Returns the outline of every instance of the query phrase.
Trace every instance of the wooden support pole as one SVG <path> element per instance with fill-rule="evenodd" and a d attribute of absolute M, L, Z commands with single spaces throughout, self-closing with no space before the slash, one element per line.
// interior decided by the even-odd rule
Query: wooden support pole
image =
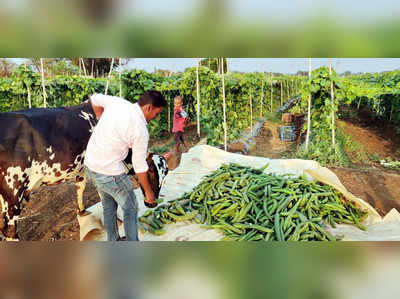
<path fill-rule="evenodd" d="M 43 93 L 43 97 L 44 103 L 43 101 L 44 107 L 45 109 L 47 106 L 46 98 L 47 96 L 45 88 L 44 73 L 43 58 L 40 58 L 41 64 L 41 69 L 42 85 Z"/>
<path fill-rule="evenodd" d="M 311 118 L 311 91 L 308 98 L 308 104 L 307 121 L 307 126 L 306 143 L 306 150 L 308 150 L 310 134 Z M 309 58 L 309 78 L 311 78 L 311 58 Z"/>
<path fill-rule="evenodd" d="M 92 77 L 94 77 L 94 60 L 96 59 L 92 59 L 91 73 Z"/>
<path fill-rule="evenodd" d="M 121 64 L 121 58 L 119 58 L 119 88 L 120 86 L 119 97 L 123 98 L 122 97 L 122 86 L 121 75 L 122 71 Z"/>
<path fill-rule="evenodd" d="M 167 97 L 168 109 L 168 132 L 171 132 L 171 97 Z M 168 76 L 169 78 L 171 75 L 171 71 L 169 71 Z"/>
<path fill-rule="evenodd" d="M 252 101 L 252 95 L 250 90 L 249 102 L 250 100 L 250 117 L 251 131 L 253 130 L 253 116 Z"/>
<path fill-rule="evenodd" d="M 260 112 L 260 118 L 262 118 L 263 112 L 263 105 L 264 89 L 264 77 L 263 75 L 262 85 L 261 94 L 260 109 L 261 107 Z"/>
<path fill-rule="evenodd" d="M 171 130 L 171 114 L 170 109 L 171 111 L 170 105 L 171 107 L 170 103 L 171 99 L 169 96 L 167 100 L 168 106 L 168 132 L 172 131 Z"/>
<path fill-rule="evenodd" d="M 30 86 L 27 85 L 28 99 L 28 106 L 30 110 L 32 108 L 31 99 L 31 95 Z"/>
<path fill-rule="evenodd" d="M 27 97 L 29 110 L 30 109 L 32 108 L 31 103 L 31 97 L 30 86 L 27 85 L 27 90 L 28 95 Z M 24 68 L 25 72 L 27 69 L 27 65 L 25 60 L 24 62 Z"/>
<path fill-rule="evenodd" d="M 197 134 L 200 139 L 200 94 L 199 77 L 199 61 L 200 60 L 196 59 L 196 88 L 197 106 Z"/>
<path fill-rule="evenodd" d="M 273 79 L 272 72 L 270 73 L 271 85 L 271 100 L 270 111 L 272 114 L 273 110 Z"/>
<path fill-rule="evenodd" d="M 281 106 L 283 106 L 283 86 L 282 81 L 280 81 L 280 85 L 281 95 Z"/>
<path fill-rule="evenodd" d="M 286 80 L 287 94 L 287 99 L 288 101 L 290 97 L 289 86 L 289 82 L 288 84 L 289 80 L 289 79 Z"/>
<path fill-rule="evenodd" d="M 222 84 L 223 108 L 223 113 L 224 121 L 223 125 L 224 131 L 224 149 L 226 152 L 227 148 L 227 130 L 226 115 L 226 111 L 225 92 L 224 75 L 223 58 L 221 58 L 221 66 Z"/>
<path fill-rule="evenodd" d="M 334 94 L 333 81 L 331 78 L 331 87 L 330 85 L 331 91 L 331 101 L 332 117 L 331 115 L 332 121 L 332 145 L 335 150 L 335 111 L 334 98 Z M 331 77 L 332 75 L 332 67 L 331 60 L 329 60 L 329 73 Z"/>
<path fill-rule="evenodd" d="M 113 57 L 111 62 L 110 69 L 107 79 L 107 81 L 105 91 L 105 95 L 107 95 L 109 85 L 110 79 L 111 74 L 113 65 L 114 63 L 114 59 Z"/>
<path fill-rule="evenodd" d="M 81 59 L 81 61 L 83 68 L 84 72 L 84 76 L 87 77 L 87 74 L 85 64 L 83 58 L 79 58 Z"/>
<path fill-rule="evenodd" d="M 290 90 L 292 97 L 294 92 L 295 94 L 294 87 L 294 81 L 292 78 L 291 80 L 290 83 L 291 81 L 290 88 L 291 86 Z"/>

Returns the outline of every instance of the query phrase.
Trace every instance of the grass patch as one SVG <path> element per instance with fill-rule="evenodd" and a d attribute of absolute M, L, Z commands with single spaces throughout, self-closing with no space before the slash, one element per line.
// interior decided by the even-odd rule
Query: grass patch
<path fill-rule="evenodd" d="M 277 113 L 271 112 L 266 111 L 264 114 L 267 120 L 273 123 L 282 124 L 284 124 L 284 122 L 282 122 L 281 117 L 282 114 L 281 113 Z"/>
<path fill-rule="evenodd" d="M 338 126 L 336 132 L 336 143 L 334 149 L 330 140 L 316 143 L 311 141 L 308 150 L 305 149 L 305 144 L 300 145 L 294 153 L 290 154 L 290 158 L 295 158 L 313 160 L 317 161 L 323 166 L 333 166 L 348 167 L 354 164 L 365 164 L 370 165 L 372 160 L 361 144 L 355 141 L 350 135 L 346 134 L 341 126 Z M 375 161 L 379 157 L 374 157 Z"/>
<path fill-rule="evenodd" d="M 149 148 L 149 152 L 158 153 L 164 153 L 169 152 L 171 147 L 174 145 L 175 141 L 173 140 L 168 143 L 164 145 L 160 146 L 152 146 Z"/>

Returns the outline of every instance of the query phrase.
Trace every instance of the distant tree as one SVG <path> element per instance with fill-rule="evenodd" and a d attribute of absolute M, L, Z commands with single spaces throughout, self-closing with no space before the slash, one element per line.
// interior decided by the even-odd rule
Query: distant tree
<path fill-rule="evenodd" d="M 63 58 L 43 58 L 43 66 L 44 74 L 46 77 L 54 75 L 53 68 L 58 62 L 63 60 Z M 40 73 L 41 71 L 41 63 L 40 58 L 31 58 L 29 61 L 29 63 L 32 67 L 33 70 Z"/>
<path fill-rule="evenodd" d="M 13 71 L 16 67 L 16 64 L 11 61 L 10 60 L 5 58 L 1 58 L 0 61 L 0 77 L 10 77 Z"/>
<path fill-rule="evenodd" d="M 299 71 L 295 74 L 298 76 L 308 76 L 308 72 L 306 71 Z"/>
<path fill-rule="evenodd" d="M 169 70 L 155 69 L 153 73 L 161 76 L 166 77 L 170 76 L 173 73 Z"/>
<path fill-rule="evenodd" d="M 57 75 L 75 75 L 79 73 L 79 71 L 78 67 L 72 64 L 69 60 L 65 59 L 58 61 L 51 66 L 52 68 L 52 74 Z"/>
<path fill-rule="evenodd" d="M 350 76 L 352 74 L 351 71 L 347 71 L 342 74 L 345 76 Z"/>
<path fill-rule="evenodd" d="M 92 75 L 94 77 L 102 77 L 107 76 L 110 70 L 110 66 L 111 64 L 112 58 L 83 58 L 83 59 L 85 66 L 86 71 L 88 75 Z M 81 65 L 80 60 L 80 58 L 72 58 L 71 63 L 79 67 Z M 113 70 L 115 71 L 118 69 L 119 65 L 119 58 L 114 58 Z M 129 59 L 121 59 L 121 65 L 126 65 L 129 61 Z M 82 68 L 83 70 L 83 66 L 81 66 Z M 83 75 L 83 71 L 82 69 L 82 73 Z"/>
<path fill-rule="evenodd" d="M 214 57 L 216 58 L 209 58 L 203 59 L 200 61 L 200 65 L 205 66 L 209 68 L 213 71 L 221 74 L 222 73 L 221 71 L 220 58 L 218 57 Z M 224 73 L 226 73 L 228 69 L 227 60 L 228 59 L 224 58 Z"/>

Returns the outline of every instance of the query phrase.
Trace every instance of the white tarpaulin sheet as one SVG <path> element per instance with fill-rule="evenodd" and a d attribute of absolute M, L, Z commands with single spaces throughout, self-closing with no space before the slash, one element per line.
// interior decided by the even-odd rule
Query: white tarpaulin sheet
<path fill-rule="evenodd" d="M 343 240 L 400 240 L 400 214 L 394 209 L 383 218 L 366 202 L 348 192 L 333 172 L 326 168 L 322 167 L 315 161 L 295 159 L 271 159 L 230 153 L 207 145 L 196 145 L 187 153 L 183 154 L 180 165 L 168 174 L 160 196 L 166 201 L 181 197 L 184 192 L 189 192 L 201 182 L 202 178 L 219 168 L 224 163 L 234 163 L 259 168 L 269 162 L 269 167 L 264 171 L 268 173 L 301 175 L 305 174 L 309 180 L 317 180 L 330 185 L 342 192 L 346 198 L 356 203 L 360 207 L 368 211 L 369 215 L 363 224 L 367 226 L 367 231 L 361 231 L 355 226 L 342 224 L 328 229 L 335 235 L 340 235 L 344 236 Z M 220 231 L 211 229 L 203 229 L 201 225 L 189 222 L 181 222 L 164 226 L 167 233 L 161 236 L 155 236 L 149 233 L 139 234 L 139 240 L 144 241 L 212 241 L 221 239 L 223 235 Z M 80 240 L 106 240 L 106 233 L 103 226 L 102 205 L 99 203 L 87 209 L 91 214 L 82 217 L 78 216 L 80 227 Z M 135 191 L 139 205 L 139 217 L 148 209 L 144 206 L 142 193 L 138 187 Z M 120 235 L 124 235 L 122 222 L 119 221 Z M 123 219 L 120 208 L 118 214 L 119 219 Z"/>

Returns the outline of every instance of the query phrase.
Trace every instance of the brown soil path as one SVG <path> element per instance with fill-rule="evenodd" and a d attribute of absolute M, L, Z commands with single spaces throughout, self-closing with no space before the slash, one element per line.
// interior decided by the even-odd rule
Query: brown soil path
<path fill-rule="evenodd" d="M 41 240 L 45 241 L 62 240 L 79 240 L 79 227 L 75 212 L 77 208 L 74 183 L 65 183 L 57 186 L 44 187 L 34 192 L 29 203 L 26 203 L 22 215 L 24 219 L 19 222 L 19 229 L 22 240 Z M 400 172 L 383 170 L 380 165 L 367 161 L 354 168 L 331 168 L 348 190 L 356 196 L 368 201 L 381 215 L 385 215 L 392 208 L 400 209 Z M 371 155 L 383 157 L 391 156 L 394 160 L 400 155 L 396 151 L 400 146 L 400 140 L 392 134 L 393 130 L 388 129 L 383 126 L 368 124 L 353 120 L 340 121 L 344 128 L 345 132 L 352 135 L 355 140 L 361 144 L 360 150 L 365 150 Z M 257 145 L 250 150 L 249 155 L 261 156 L 275 159 L 284 158 L 295 149 L 295 143 L 281 141 L 278 134 L 279 124 L 266 121 L 259 135 L 255 139 Z M 173 138 L 172 135 L 161 140 L 151 140 L 149 145 L 157 147 L 168 145 L 174 154 L 168 163 L 171 170 L 176 168 L 180 161 L 180 155 L 174 152 L 172 142 Z M 98 195 L 93 185 L 89 183 L 84 193 L 85 205 L 89 206 L 99 201 Z M 192 124 L 185 132 L 185 138 L 191 147 L 199 141 L 196 124 Z"/>

